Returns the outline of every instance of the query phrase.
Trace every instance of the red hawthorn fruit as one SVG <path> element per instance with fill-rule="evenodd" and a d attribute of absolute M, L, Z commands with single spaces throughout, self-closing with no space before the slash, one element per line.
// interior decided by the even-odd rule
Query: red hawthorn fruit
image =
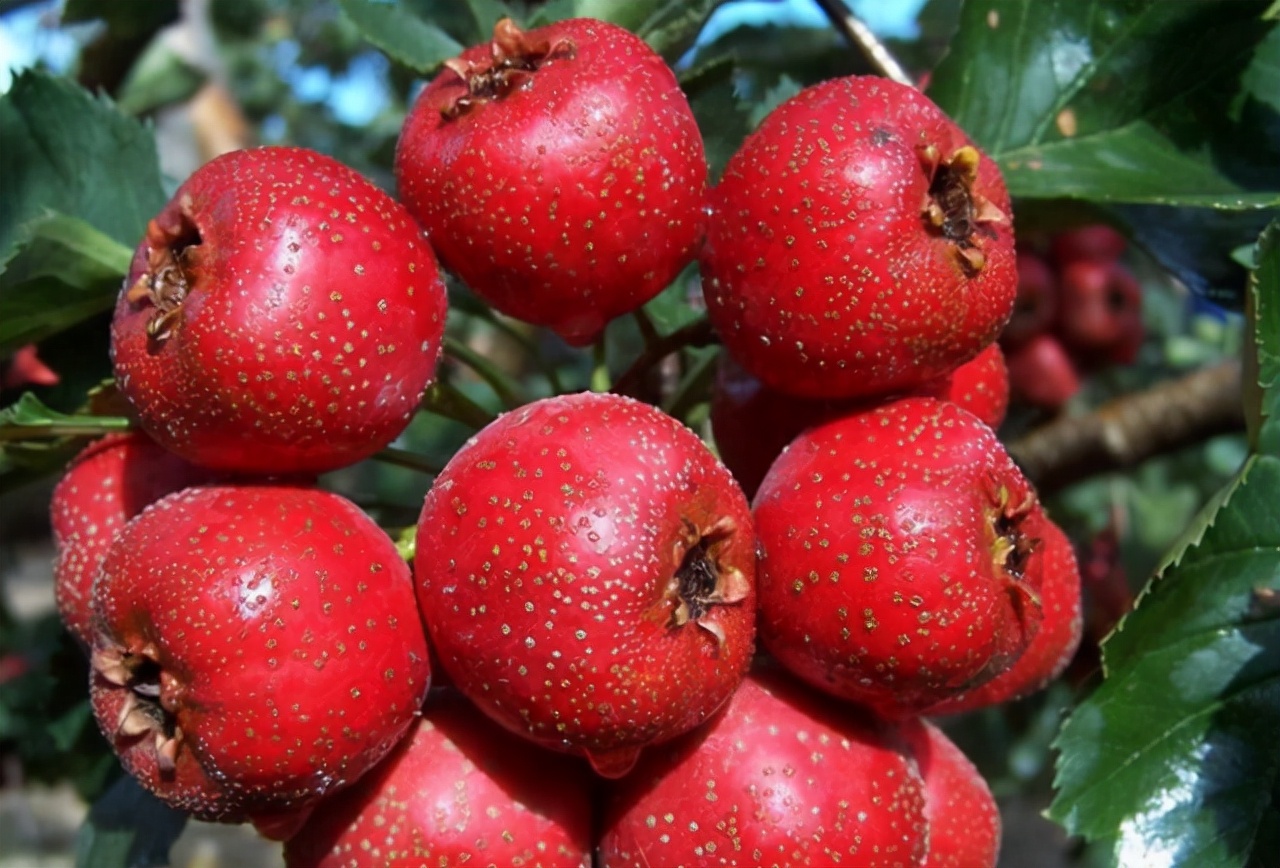
<path fill-rule="evenodd" d="M 1081 389 L 1081 380 L 1074 363 L 1054 334 L 1042 334 L 1031 339 L 1027 344 L 1009 351 L 1006 357 L 1011 396 L 1015 400 L 1056 412 L 1062 408 Z"/>
<path fill-rule="evenodd" d="M 1064 345 L 1085 368 L 1095 368 L 1108 363 L 1129 364 L 1135 359 L 1144 335 L 1141 286 L 1130 272 L 1120 263 L 1079 260 L 1064 266 L 1060 274 L 1061 297 L 1057 331 Z"/>
<path fill-rule="evenodd" d="M 1082 634 L 1081 579 L 1071 542 L 1057 525 L 1046 517 L 1039 528 L 1043 575 L 1040 591 L 1042 623 L 1023 653 L 1007 670 L 974 689 L 964 692 L 926 710 L 929 715 L 951 714 L 999 704 L 1021 698 L 1040 691 L 1061 674 L 1072 660 L 1079 646 Z"/>
<path fill-rule="evenodd" d="M 749 498 L 753 497 L 770 465 L 788 444 L 805 429 L 826 419 L 866 407 L 866 401 L 821 401 L 799 398 L 771 389 L 747 372 L 728 353 L 720 356 L 711 395 L 710 418 L 713 435 L 721 458 Z M 973 413 L 993 429 L 1003 422 L 1009 399 L 1009 381 L 1003 355 L 996 344 L 991 344 L 976 357 L 938 380 L 920 387 L 915 393 L 950 401 Z"/>
<path fill-rule="evenodd" d="M 285 845 L 285 864 L 291 868 L 381 868 L 385 866 L 485 864 L 591 866 L 593 801 L 593 782 L 588 768 L 580 760 L 529 746 L 491 722 L 455 692 L 432 692 L 422 718 L 385 761 L 351 787 L 322 801 L 302 830 Z"/>
<path fill-rule="evenodd" d="M 363 460 L 393 440 L 409 422 L 434 372 L 445 324 L 445 294 L 432 253 L 412 218 L 399 204 L 354 171 L 328 157 L 301 148 L 271 147 L 231 152 L 197 169 L 149 224 L 116 307 L 112 330 L 112 352 L 118 385 L 138 413 L 143 428 L 163 446 L 193 462 L 220 470 L 271 475 L 322 472 Z"/>
<path fill-rule="evenodd" d="M 1114 263 L 1123 255 L 1128 245 L 1126 237 L 1105 224 L 1095 224 L 1081 227 L 1055 235 L 1050 242 L 1050 254 L 1056 264 L 1061 268 L 1078 261 L 1089 261 L 1104 264 Z"/>
<path fill-rule="evenodd" d="M 927 853 L 921 868 L 996 868 L 1001 842 L 1001 821 L 998 807 L 985 780 L 964 753 L 937 727 L 923 720 L 913 720 L 903 723 L 902 733 L 909 745 L 924 785 L 925 795 L 924 811 L 929 830 Z"/>
<path fill-rule="evenodd" d="M 92 584 L 106 552 L 124 525 L 151 503 L 168 494 L 190 486 L 212 481 L 215 475 L 172 454 L 140 432 L 111 434 L 89 445 L 76 456 L 52 493 L 50 515 L 56 558 L 54 566 L 55 595 L 60 616 L 68 630 L 86 647 L 92 644 L 90 605 Z"/>
<path fill-rule="evenodd" d="M 425 228 L 440 259 L 491 306 L 514 317 L 551 328 L 572 345 L 593 343 L 610 319 L 636 309 L 668 285 L 693 256 L 704 231 L 707 168 L 701 136 L 691 110 L 671 70 L 641 39 L 618 26 L 590 19 L 566 20 L 524 33 L 507 18 L 496 23 L 492 42 L 467 49 L 427 86 L 408 115 L 397 147 L 396 172 L 403 201 Z"/>
<path fill-rule="evenodd" d="M 247 819 L 274 824 L 281 814 L 302 811 L 324 795 L 352 783 L 385 756 L 409 728 L 430 684 L 427 648 L 415 604 L 412 578 L 389 537 L 354 505 L 337 495 L 302 487 L 212 485 L 184 490 L 156 502 L 127 524 L 107 554 L 93 592 L 92 705 L 97 721 L 128 771 L 162 800 L 201 819 L 237 822 Z"/>
<path fill-rule="evenodd" d="M 1046 261 L 1034 253 L 1019 250 L 1017 254 L 1018 286 L 1017 294 L 1011 318 L 1000 335 L 1000 341 L 1007 350 L 1013 350 L 1026 344 L 1036 337 L 1051 331 L 1058 312 L 1058 293 L 1057 277 Z"/>
<path fill-rule="evenodd" d="M 731 159 L 719 184 L 709 195 L 713 211 L 700 261 L 709 316 L 728 349 L 746 369 L 776 390 L 804 397 L 832 399 L 907 391 L 944 375 L 994 341 L 1012 311 L 1017 285 L 1010 201 L 998 168 L 926 97 L 913 88 L 875 77 L 846 77 L 809 87 L 774 110 Z"/>
<path fill-rule="evenodd" d="M 760 634 L 763 647 L 800 678 L 839 697 L 861 702 L 889 717 L 910 715 L 997 676 L 1020 656 L 1039 624 L 1042 559 L 1037 544 L 1043 513 L 1033 490 L 990 429 L 972 415 L 948 402 L 913 396 L 833 420 L 805 431 L 774 463 L 755 498 L 759 559 Z"/>
<path fill-rule="evenodd" d="M 795 865 L 917 866 L 925 854 L 927 832 L 922 784 L 895 730 L 853 706 L 836 706 L 778 673 L 752 672 L 714 721 L 661 750 L 647 753 L 629 776 L 609 784 L 603 829 L 597 850 L 600 868 L 660 865 L 709 865 L 728 866 Z"/>
<path fill-rule="evenodd" d="M 630 768 L 642 747 L 675 736 L 702 722 L 723 704 L 743 676 L 753 652 L 755 609 L 755 542 L 748 505 L 738 486 L 696 435 L 652 406 L 616 395 L 587 393 L 540 400 L 500 417 L 454 455 L 426 496 L 418 527 L 415 563 L 419 602 L 432 644 L 453 683 L 493 719 L 542 746 L 585 755 L 601 775 L 616 776 Z"/>

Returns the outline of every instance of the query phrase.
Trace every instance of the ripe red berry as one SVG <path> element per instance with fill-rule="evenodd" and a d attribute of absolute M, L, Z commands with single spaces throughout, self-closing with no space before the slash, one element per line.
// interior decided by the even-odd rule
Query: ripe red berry
<path fill-rule="evenodd" d="M 150 506 L 126 526 L 108 552 L 93 591 L 94 630 L 91 695 L 96 720 L 129 772 L 161 799 L 200 818 L 235 821 L 299 809 L 352 782 L 385 756 L 406 731 L 429 687 L 427 647 L 415 604 L 411 575 L 389 538 L 353 504 L 332 493 L 290 486 L 202 486 L 171 495 Z"/>
<path fill-rule="evenodd" d="M 938 728 L 923 720 L 912 720 L 903 724 L 902 733 L 909 744 L 925 789 L 925 813 L 929 830 L 928 850 L 921 868 L 996 868 L 1001 842 L 1001 821 L 998 807 L 985 780 L 964 753 Z"/>
<path fill-rule="evenodd" d="M 1123 255 L 1128 245 L 1127 239 L 1120 233 L 1105 224 L 1094 224 L 1081 227 L 1055 235 L 1050 243 L 1050 254 L 1060 269 L 1076 261 L 1089 261 L 1104 264 L 1113 263 Z"/>
<path fill-rule="evenodd" d="M 1144 335 L 1141 286 L 1130 272 L 1120 263 L 1080 260 L 1068 264 L 1061 272 L 1061 304 L 1058 323 L 1058 332 L 1064 345 L 1085 368 L 1095 368 L 1110 363 L 1128 364 L 1134 360 Z"/>
<path fill-rule="evenodd" d="M 112 330 L 112 350 L 118 386 L 137 411 L 143 428 L 163 446 L 196 463 L 223 470 L 274 475 L 332 470 L 369 456 L 395 438 L 408 423 L 434 373 L 445 322 L 445 296 L 433 257 L 415 222 L 399 204 L 355 172 L 328 157 L 299 148 L 271 147 L 228 153 L 197 170 L 150 223 L 117 304 Z"/>
<path fill-rule="evenodd" d="M 1016 299 L 1011 317 L 1000 336 L 1000 342 L 1009 350 L 1023 346 L 1034 338 L 1051 330 L 1057 317 L 1059 301 L 1057 278 L 1047 262 L 1035 253 L 1019 251 L 1017 255 L 1018 286 Z"/>
<path fill-rule="evenodd" d="M 563 21 L 524 33 L 506 18 L 496 24 L 492 42 L 467 49 L 423 91 L 406 120 L 396 153 L 396 171 L 403 200 L 427 231 L 441 260 L 494 308 L 525 321 L 550 327 L 573 345 L 594 342 L 610 319 L 639 307 L 663 289 L 692 258 L 705 227 L 704 200 L 707 169 L 702 140 L 690 108 L 671 70 L 641 39 L 614 25 L 586 18 Z"/>
<path fill-rule="evenodd" d="M 805 431 L 773 464 L 754 501 L 761 556 L 759 564 L 760 630 L 763 646 L 797 676 L 840 697 L 861 702 L 888 716 L 910 715 L 1001 673 L 1022 653 L 1041 618 L 1038 602 L 1042 558 L 1035 541 L 1043 513 L 1033 491 L 989 427 L 953 404 L 928 398 L 906 398 L 860 413 L 844 416 Z"/>
<path fill-rule="evenodd" d="M 1060 675 L 1072 660 L 1079 646 L 1082 634 L 1081 579 L 1071 542 L 1057 525 L 1045 517 L 1038 530 L 1042 550 L 1043 572 L 1040 594 L 1043 617 L 1039 630 L 1032 638 L 1025 651 L 1009 669 L 987 682 L 946 700 L 926 711 L 930 715 L 951 714 L 999 704 L 1025 697 L 1041 690 Z"/>
<path fill-rule="evenodd" d="M 494 724 L 452 691 L 432 694 L 422 717 L 387 759 L 352 786 L 326 799 L 285 847 L 285 864 L 291 868 L 380 868 L 397 865 L 534 865 L 591 866 L 593 793 L 590 770 L 579 760 L 534 748 Z"/>
<path fill-rule="evenodd" d="M 440 663 L 460 690 L 500 724 L 544 746 L 586 755 L 603 775 L 625 774 L 643 746 L 676 736 L 703 721 L 722 705 L 744 674 L 753 650 L 755 607 L 755 541 L 747 502 L 730 476 L 695 434 L 652 406 L 610 394 L 578 394 L 545 399 L 506 414 L 484 429 L 453 457 L 427 495 L 419 521 L 415 562 L 420 607 Z"/>
<path fill-rule="evenodd" d="M 919 866 L 927 841 L 921 780 L 895 738 L 894 730 L 852 706 L 837 706 L 776 674 L 752 673 L 713 722 L 664 749 L 646 754 L 631 775 L 611 784 L 597 857 L 602 868 L 660 865 L 804 865 Z"/>
<path fill-rule="evenodd" d="M 54 566 L 54 589 L 59 613 L 68 630 L 86 647 L 92 644 L 90 605 L 92 584 L 106 552 L 126 523 L 151 503 L 172 492 L 213 479 L 213 474 L 168 452 L 140 432 L 113 434 L 94 442 L 78 454 L 54 490 L 50 505 L 50 518 L 57 557 Z"/>
<path fill-rule="evenodd" d="M 1054 334 L 1044 334 L 1034 337 L 1024 345 L 1008 351 L 1007 358 L 1011 397 L 1015 400 L 1056 412 L 1062 408 L 1081 388 L 1080 376 L 1073 361 Z"/>
<path fill-rule="evenodd" d="M 1010 395 L 1009 376 L 1004 355 L 997 343 L 991 343 L 974 358 L 932 384 L 928 384 L 916 390 L 915 394 L 933 397 L 951 402 L 971 413 L 989 427 L 998 428 L 1005 418 Z"/>
<path fill-rule="evenodd" d="M 710 318 L 730 352 L 753 374 L 772 387 L 795 395 L 827 399 L 907 391 L 947 373 L 994 340 L 1010 315 L 1017 287 L 1009 196 L 994 162 L 980 153 L 959 128 L 917 90 L 875 77 L 848 77 L 809 87 L 770 114 L 730 161 L 722 180 L 710 195 L 713 211 L 700 261 Z"/>

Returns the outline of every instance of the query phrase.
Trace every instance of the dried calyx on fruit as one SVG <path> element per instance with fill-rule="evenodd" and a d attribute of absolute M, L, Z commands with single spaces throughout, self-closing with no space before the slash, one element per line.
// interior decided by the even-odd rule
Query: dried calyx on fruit
<path fill-rule="evenodd" d="M 923 212 L 928 225 L 954 243 L 954 255 L 969 276 L 976 275 L 984 268 L 987 260 L 982 248 L 986 242 L 994 241 L 999 237 L 988 224 L 1010 222 L 1008 215 L 974 188 L 981 156 L 976 148 L 970 145 L 962 146 L 943 159 L 936 145 L 929 144 L 920 149 L 921 161 L 929 178 L 929 189 L 924 203 Z"/>
<path fill-rule="evenodd" d="M 559 57 L 572 57 L 577 49 L 569 37 L 561 36 L 553 42 L 549 39 L 531 37 L 509 18 L 502 18 L 494 26 L 490 58 L 482 62 L 460 57 L 451 58 L 442 64 L 466 83 L 467 92 L 444 105 L 441 110 L 443 117 L 453 119 L 465 113 L 478 103 L 501 98 L 524 82 L 544 64 Z"/>
<path fill-rule="evenodd" d="M 125 300 L 134 305 L 149 304 L 154 310 L 146 322 L 145 331 L 155 346 L 170 338 L 180 318 L 183 304 L 191 287 L 188 271 L 196 267 L 202 254 L 199 230 L 190 215 L 192 199 L 184 195 L 177 210 L 167 210 L 149 222 L 144 239 L 147 250 L 146 267 L 126 292 Z"/>

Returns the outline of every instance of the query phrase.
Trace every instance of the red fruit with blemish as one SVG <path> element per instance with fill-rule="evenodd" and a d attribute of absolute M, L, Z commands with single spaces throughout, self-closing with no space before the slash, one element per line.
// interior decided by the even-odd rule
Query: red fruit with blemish
<path fill-rule="evenodd" d="M 925 797 L 924 809 L 929 828 L 928 849 L 921 868 L 996 868 L 1001 840 L 1001 822 L 998 807 L 985 780 L 964 753 L 937 727 L 923 720 L 914 720 L 903 723 L 902 734 L 907 741 L 924 785 Z"/>
<path fill-rule="evenodd" d="M 1041 690 L 1060 675 L 1072 660 L 1080 644 L 1082 632 L 1081 579 L 1071 542 L 1057 525 L 1046 517 L 1038 528 L 1043 569 L 1040 593 L 1042 622 L 1025 651 L 1008 670 L 974 689 L 962 693 L 928 709 L 925 713 L 932 715 L 951 714 L 999 704 L 1025 697 Z"/>
<path fill-rule="evenodd" d="M 1109 363 L 1128 364 L 1135 359 L 1144 335 L 1142 315 L 1142 289 L 1135 277 L 1120 263 L 1079 260 L 1065 266 L 1060 274 L 1061 300 L 1057 331 L 1065 347 L 1086 367 L 1095 368 Z"/>
<path fill-rule="evenodd" d="M 676 736 L 702 722 L 724 703 L 744 674 L 753 650 L 755 610 L 755 541 L 747 501 L 729 474 L 694 433 L 652 406 L 616 395 L 587 393 L 540 400 L 500 417 L 455 454 L 428 493 L 419 519 L 415 562 L 419 601 L 435 652 L 454 684 L 495 721 L 541 745 L 587 756 L 602 775 L 624 774 L 644 746 Z"/>
<path fill-rule="evenodd" d="M 452 691 L 432 695 L 421 719 L 385 761 L 351 787 L 326 799 L 285 847 L 285 864 L 291 868 L 380 868 L 403 865 L 528 865 L 591 866 L 593 785 L 589 768 L 580 760 L 529 746 L 492 722 Z"/>
<path fill-rule="evenodd" d="M 144 429 L 163 446 L 193 462 L 221 470 L 272 475 L 325 472 L 366 458 L 393 440 L 409 422 L 434 372 L 445 324 L 445 294 L 433 256 L 418 227 L 403 207 L 360 175 L 329 157 L 300 148 L 269 147 L 228 153 L 197 169 L 149 224 L 116 307 L 112 330 L 112 350 L 117 383 L 137 412 Z"/>
<path fill-rule="evenodd" d="M 875 77 L 846 77 L 809 87 L 771 112 L 731 159 L 719 184 L 711 193 L 712 215 L 700 261 L 709 316 L 728 349 L 747 370 L 773 388 L 803 397 L 832 399 L 907 391 L 944 375 L 994 341 L 1013 309 L 1017 280 L 1009 196 L 995 163 L 980 152 L 956 125 L 916 89 Z"/>
<path fill-rule="evenodd" d="M 1008 351 L 1018 348 L 1052 329 L 1058 312 L 1058 294 L 1057 278 L 1047 262 L 1036 254 L 1020 250 L 1017 255 L 1018 286 L 1016 299 L 1011 317 L 1000 335 L 1000 341 Z"/>
<path fill-rule="evenodd" d="M 1108 226 L 1101 224 L 1093 224 L 1060 233 L 1054 236 L 1050 243 L 1050 255 L 1060 269 L 1076 261 L 1089 261 L 1108 265 L 1118 260 L 1127 249 L 1128 242 L 1125 236 Z"/>
<path fill-rule="evenodd" d="M 110 545 L 129 520 L 159 498 L 192 485 L 212 481 L 214 474 L 173 455 L 140 432 L 112 434 L 89 445 L 77 455 L 52 493 L 50 515 L 55 550 L 54 583 L 58 612 L 69 631 L 86 647 L 92 644 L 90 601 L 93 580 Z"/>
<path fill-rule="evenodd" d="M 908 716 L 999 675 L 1021 655 L 1040 623 L 1039 589 L 1043 564 L 1037 541 L 1043 514 L 1034 492 L 988 426 L 953 404 L 929 398 L 905 398 L 864 412 L 841 417 L 805 431 L 773 464 L 754 501 L 761 556 L 759 564 L 760 632 L 763 646 L 797 676 L 835 695 L 867 704 L 886 716 Z"/>
<path fill-rule="evenodd" d="M 707 167 L 701 136 L 690 107 L 669 67 L 640 38 L 614 25 L 591 19 L 565 20 L 525 33 L 506 18 L 496 24 L 492 42 L 472 47 L 456 58 L 424 90 L 407 117 L 396 152 L 396 172 L 403 201 L 427 231 L 441 260 L 494 308 L 525 321 L 549 327 L 575 346 L 593 343 L 611 319 L 638 308 L 665 287 L 693 257 L 704 230 Z"/>
<path fill-rule="evenodd" d="M 1009 351 L 1006 357 L 1012 399 L 1055 412 L 1061 409 L 1081 388 L 1080 376 L 1073 361 L 1054 334 L 1042 334 L 1031 339 L 1027 344 Z"/>
<path fill-rule="evenodd" d="M 923 786 L 894 730 L 856 707 L 836 705 L 775 673 L 752 672 L 714 722 L 661 750 L 647 754 L 630 776 L 611 784 L 597 856 L 602 868 L 663 865 L 751 866 L 766 865 L 918 866 L 924 856 L 927 834 Z"/>
<path fill-rule="evenodd" d="M 412 578 L 389 537 L 355 506 L 337 495 L 302 487 L 210 485 L 168 495 L 128 523 L 108 552 L 93 591 L 92 705 L 99 724 L 129 772 L 164 801 L 199 818 L 235 822 L 251 818 L 269 824 L 356 780 L 387 754 L 408 729 L 430 685 L 427 646 L 415 604 Z"/>

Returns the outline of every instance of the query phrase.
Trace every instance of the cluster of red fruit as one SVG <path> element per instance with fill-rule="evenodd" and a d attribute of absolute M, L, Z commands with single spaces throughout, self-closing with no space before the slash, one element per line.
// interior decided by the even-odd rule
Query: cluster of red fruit
<path fill-rule="evenodd" d="M 1081 388 L 1081 377 L 1111 365 L 1132 365 L 1145 338 L 1141 287 L 1132 273 L 1120 261 L 1128 245 L 1125 237 L 1101 223 L 1055 235 L 1047 245 L 1019 247 L 1017 262 L 1019 286 L 1015 310 L 1000 338 L 1007 360 L 1013 398 L 1053 412 L 1062 408 Z"/>
<path fill-rule="evenodd" d="M 708 192 L 700 132 L 671 71 L 640 39 L 611 25 L 580 19 L 525 33 L 502 21 L 491 43 L 468 50 L 424 90 L 405 125 L 396 159 L 403 207 L 338 162 L 295 148 L 237 151 L 197 170 L 149 226 L 114 314 L 112 349 L 117 381 L 143 429 L 89 446 L 59 485 L 53 504 L 60 611 L 91 653 L 93 711 L 128 771 L 159 797 L 201 818 L 252 823 L 286 843 L 290 865 L 499 864 L 994 864 L 1000 836 L 995 802 L 971 764 L 924 716 L 976 708 L 1033 692 L 1057 675 L 1079 641 L 1079 580 L 1070 546 L 992 432 L 1008 396 L 995 340 L 1011 311 L 1017 284 L 1009 199 L 995 166 L 919 91 L 874 78 L 837 79 L 807 89 L 768 116 Z M 477 433 L 437 476 L 420 513 L 412 573 L 389 536 L 348 500 L 315 487 L 315 475 L 368 457 L 402 432 L 434 374 L 447 307 L 434 254 L 498 311 L 551 328 L 573 344 L 595 340 L 612 318 L 641 306 L 698 256 L 709 315 L 739 373 L 782 403 L 744 412 L 726 375 L 716 397 L 715 437 L 738 480 L 695 433 L 649 404 L 606 392 L 560 395 L 514 409 Z"/>

